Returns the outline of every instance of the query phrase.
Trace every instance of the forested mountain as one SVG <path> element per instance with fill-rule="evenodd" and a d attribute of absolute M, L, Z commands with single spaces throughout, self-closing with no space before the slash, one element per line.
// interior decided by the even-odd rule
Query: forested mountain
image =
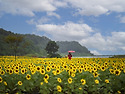
<path fill-rule="evenodd" d="M 40 37 L 41 36 L 37 36 L 33 34 L 32 35 L 30 34 L 17 34 L 23 36 L 23 40 L 18 49 L 17 55 L 22 55 L 37 56 L 42 57 L 47 55 L 46 50 L 45 52 L 45 48 L 48 42 L 51 41 L 50 39 L 44 36 Z M 77 52 L 73 53 L 74 56 L 92 55 L 88 49 L 86 47 L 82 46 L 77 42 L 75 41 L 57 41 L 58 42 L 56 42 L 58 46 L 59 44 L 59 49 L 58 53 L 62 55 L 63 55 L 63 56 L 68 54 L 68 50 L 73 50 Z M 10 45 L 5 42 L 5 38 L 9 35 L 14 35 L 16 34 L 10 31 L 7 31 L 1 28 L 0 29 L 0 55 L 13 55 L 13 51 L 10 46 Z"/>
<path fill-rule="evenodd" d="M 59 53 L 64 54 L 62 55 L 66 54 L 69 50 L 72 50 L 76 52 L 72 54 L 74 55 L 77 56 L 87 56 L 92 55 L 88 49 L 84 46 L 80 45 L 78 42 L 74 41 L 58 41 L 56 42 L 58 46 L 59 44 Z"/>

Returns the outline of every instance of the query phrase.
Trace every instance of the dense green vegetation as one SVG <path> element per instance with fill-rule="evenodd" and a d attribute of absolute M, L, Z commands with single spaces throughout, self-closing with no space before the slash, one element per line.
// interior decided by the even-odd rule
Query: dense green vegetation
<path fill-rule="evenodd" d="M 18 48 L 17 55 L 21 56 L 26 55 L 31 56 L 46 57 L 47 55 L 47 51 L 46 53 L 45 47 L 46 47 L 48 42 L 51 41 L 50 39 L 44 36 L 40 37 L 42 36 L 37 36 L 33 34 L 32 35 L 30 34 L 18 34 L 16 35 L 19 35 L 23 36 L 23 40 Z M 59 42 L 60 41 L 56 42 L 59 47 L 58 52 L 60 54 L 63 56 L 67 55 L 69 50 L 73 50 L 77 52 L 73 53 L 74 56 L 81 56 L 88 55 L 92 55 L 89 50 L 85 47 L 80 45 L 78 42 L 74 41 L 63 41 Z M 0 55 L 14 55 L 14 51 L 13 50 L 7 42 L 6 44 L 5 38 L 9 35 L 15 35 L 15 33 L 11 32 L 12 31 L 7 31 L 1 28 L 0 31 Z"/>
<path fill-rule="evenodd" d="M 48 55 L 46 56 L 51 58 L 54 57 L 61 57 L 57 52 L 59 48 L 59 47 L 55 41 L 49 41 L 45 49 Z"/>
<path fill-rule="evenodd" d="M 72 54 L 75 56 L 88 56 L 92 55 L 89 50 L 85 47 L 79 44 L 78 42 L 74 41 L 71 42 L 67 41 L 57 41 L 57 43 L 59 46 L 59 54 L 60 52 L 63 56 L 64 55 L 68 52 L 66 51 L 72 50 L 76 52 Z"/>

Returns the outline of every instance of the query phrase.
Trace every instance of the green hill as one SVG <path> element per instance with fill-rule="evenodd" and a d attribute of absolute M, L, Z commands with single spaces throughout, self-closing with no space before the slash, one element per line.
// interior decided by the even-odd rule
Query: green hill
<path fill-rule="evenodd" d="M 20 46 L 19 47 L 17 54 L 18 55 L 22 55 L 20 56 L 25 55 L 34 56 L 43 57 L 47 55 L 46 51 L 44 50 L 48 42 L 51 41 L 50 39 L 44 36 L 40 37 L 42 36 L 33 35 L 35 34 L 30 35 L 32 34 L 19 34 L 17 35 L 21 35 L 23 36 L 23 40 Z M 59 49 L 58 53 L 64 56 L 67 55 L 69 50 L 73 50 L 77 52 L 73 53 L 74 56 L 79 56 L 92 55 L 89 50 L 85 47 L 80 45 L 78 42 L 74 41 L 57 41 L 58 42 L 56 42 L 58 46 L 59 44 Z M 7 31 L 1 28 L 0 29 L 0 55 L 14 55 L 13 52 L 14 51 L 10 48 L 9 43 L 8 45 L 5 41 L 6 36 L 11 35 L 12 35 L 16 34 L 10 31 Z M 25 44 L 27 45 L 24 45 Z"/>
<path fill-rule="evenodd" d="M 67 54 L 69 50 L 72 50 L 76 52 L 72 54 L 75 56 L 88 56 L 92 55 L 88 49 L 84 46 L 80 45 L 78 42 L 74 41 L 57 41 L 57 45 L 59 45 L 59 53 L 63 54 L 61 55 L 66 55 Z"/>

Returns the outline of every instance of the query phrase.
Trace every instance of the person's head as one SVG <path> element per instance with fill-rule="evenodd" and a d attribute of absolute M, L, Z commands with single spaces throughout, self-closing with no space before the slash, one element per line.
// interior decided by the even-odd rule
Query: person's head
<path fill-rule="evenodd" d="M 69 54 L 71 55 L 70 51 Z"/>

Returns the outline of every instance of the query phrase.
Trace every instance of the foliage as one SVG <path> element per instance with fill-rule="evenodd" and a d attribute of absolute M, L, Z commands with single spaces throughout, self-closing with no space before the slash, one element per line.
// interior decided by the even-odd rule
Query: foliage
<path fill-rule="evenodd" d="M 58 93 L 63 94 L 125 94 L 125 79 L 124 81 L 125 75 L 125 58 L 75 58 L 71 59 L 73 60 L 69 60 L 66 58 L 39 58 L 21 57 L 17 57 L 17 61 L 14 61 L 14 57 L 12 56 L 1 56 L 0 59 L 0 94 L 6 94 L 4 93 L 14 94 L 18 93 L 19 94 L 58 94 Z"/>
<path fill-rule="evenodd" d="M 72 54 L 75 56 L 89 56 L 94 54 L 91 54 L 89 50 L 84 46 L 80 45 L 78 42 L 74 41 L 57 41 L 57 45 L 59 45 L 59 53 L 64 54 L 65 54 L 70 50 L 72 50 L 76 52 Z"/>
<path fill-rule="evenodd" d="M 14 51 L 15 59 L 16 61 L 16 57 L 17 51 L 21 42 L 23 41 L 23 36 L 15 35 L 8 35 L 5 39 L 5 40 L 9 45 L 10 43 L 10 46 L 13 50 Z"/>
<path fill-rule="evenodd" d="M 7 37 L 9 35 L 19 35 L 23 36 L 23 40 L 18 49 L 20 50 L 18 52 L 17 50 L 17 55 L 20 56 L 29 55 L 29 54 L 34 56 L 35 54 L 38 57 L 46 57 L 47 55 L 46 50 L 45 52 L 45 48 L 48 42 L 51 41 L 51 40 L 44 36 L 40 37 L 41 36 L 37 36 L 33 34 L 32 35 L 30 34 L 16 34 L 12 32 L 4 30 L 5 29 L 0 29 L 0 55 L 13 55 L 13 50 L 9 47 L 9 43 L 8 45 L 4 40 L 6 36 Z M 60 41 L 56 42 L 59 47 L 58 52 L 60 54 L 64 56 L 66 55 L 68 50 L 73 50 L 77 51 L 72 55 L 75 56 L 91 55 L 92 55 L 88 49 L 86 47 L 82 46 L 77 42 L 76 41 L 66 42 L 67 41 L 61 42 L 62 41 L 58 42 Z"/>
<path fill-rule="evenodd" d="M 45 49 L 47 51 L 48 57 L 56 57 L 60 55 L 56 53 L 58 51 L 59 47 L 56 43 L 55 41 L 49 41 Z"/>
<path fill-rule="evenodd" d="M 125 55 L 115 55 L 110 58 L 125 58 Z"/>

